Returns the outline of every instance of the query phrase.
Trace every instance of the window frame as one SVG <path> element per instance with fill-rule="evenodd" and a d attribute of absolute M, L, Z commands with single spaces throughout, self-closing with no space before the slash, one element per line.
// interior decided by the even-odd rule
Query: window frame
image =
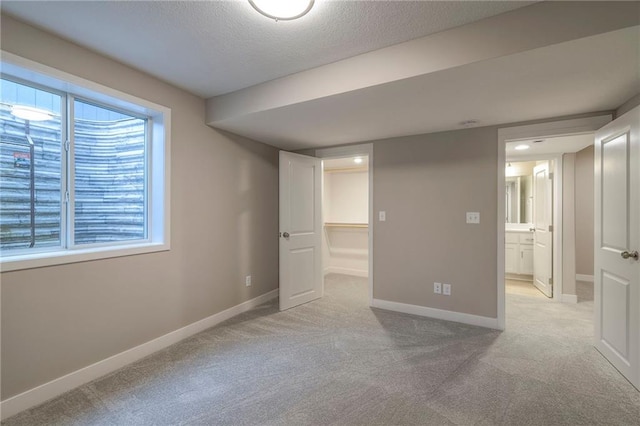
<path fill-rule="evenodd" d="M 61 237 L 60 246 L 33 251 L 12 251 L 6 257 L 0 252 L 0 268 L 3 272 L 148 253 L 170 250 L 170 154 L 171 110 L 166 107 L 16 55 L 0 50 L 2 78 L 31 86 L 61 95 L 67 122 L 62 131 L 63 141 L 69 140 L 69 152 L 61 146 L 61 192 L 63 196 L 68 187 L 70 203 L 61 202 Z M 73 220 L 74 213 L 73 156 L 73 132 L 67 128 L 73 124 L 73 104 L 76 99 L 97 106 L 124 113 L 134 117 L 146 119 L 145 150 L 145 182 L 146 192 L 145 203 L 146 235 L 144 239 L 118 241 L 111 243 L 75 244 Z"/>

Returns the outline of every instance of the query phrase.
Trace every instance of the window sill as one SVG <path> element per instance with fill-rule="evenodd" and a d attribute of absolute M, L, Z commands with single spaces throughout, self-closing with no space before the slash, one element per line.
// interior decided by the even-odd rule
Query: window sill
<path fill-rule="evenodd" d="M 141 244 L 113 246 L 95 248 L 34 253 L 34 254 L 23 255 L 2 259 L 0 265 L 1 272 L 15 271 L 49 266 L 120 257 L 166 251 L 170 249 L 169 244 L 165 243 L 141 243 Z"/>

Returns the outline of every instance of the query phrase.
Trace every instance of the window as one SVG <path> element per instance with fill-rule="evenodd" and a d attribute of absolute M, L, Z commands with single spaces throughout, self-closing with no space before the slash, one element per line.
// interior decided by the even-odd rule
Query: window
<path fill-rule="evenodd" d="M 168 128 L 169 110 L 142 100 L 137 103 L 109 94 L 110 88 L 99 91 L 9 64 L 2 63 L 2 69 L 15 72 L 2 75 L 0 81 L 0 256 L 3 270 L 23 268 L 168 249 Z"/>
<path fill-rule="evenodd" d="M 147 194 L 145 181 L 146 173 L 146 159 L 147 119 L 135 117 L 126 114 L 90 104 L 83 101 L 75 100 L 73 109 L 74 113 L 73 163 L 74 167 L 73 182 L 73 198 L 74 209 L 73 216 L 73 244 L 87 244 L 129 240 L 145 240 L 147 235 L 146 204 Z"/>
<path fill-rule="evenodd" d="M 61 111 L 63 107 L 62 98 L 59 94 L 49 92 L 7 80 L 2 78 L 0 88 L 1 97 L 0 122 L 0 247 L 3 257 L 11 253 L 62 246 L 62 231 L 63 165 L 62 150 L 63 128 Z M 30 120 L 18 116 L 26 117 L 38 112 L 48 112 L 41 117 L 42 121 Z M 12 108 L 23 105 L 23 110 Z"/>

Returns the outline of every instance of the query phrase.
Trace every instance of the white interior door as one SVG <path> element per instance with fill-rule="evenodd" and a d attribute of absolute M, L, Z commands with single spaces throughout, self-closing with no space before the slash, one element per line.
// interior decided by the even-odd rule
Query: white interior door
<path fill-rule="evenodd" d="M 594 175 L 595 197 L 594 221 L 595 225 L 594 282 L 595 346 L 636 388 L 640 388 L 640 265 L 637 255 L 640 250 L 640 109 L 639 106 L 597 131 L 595 141 L 595 171 Z"/>
<path fill-rule="evenodd" d="M 316 158 L 280 151 L 279 162 L 279 221 L 280 227 L 279 250 L 279 270 L 280 274 L 279 293 L 280 310 L 288 309 L 321 297 L 323 289 L 322 270 L 322 161 Z"/>
<path fill-rule="evenodd" d="M 552 272 L 552 245 L 553 241 L 551 228 L 552 222 L 552 208 L 553 204 L 552 183 L 549 171 L 549 162 L 544 163 L 534 167 L 533 179 L 534 205 L 534 226 L 533 271 L 534 285 L 548 297 L 553 297 Z"/>

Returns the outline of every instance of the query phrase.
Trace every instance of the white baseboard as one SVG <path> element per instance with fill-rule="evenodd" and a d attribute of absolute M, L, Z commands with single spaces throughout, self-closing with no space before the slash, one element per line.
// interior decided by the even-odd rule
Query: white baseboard
<path fill-rule="evenodd" d="M 361 277 L 368 277 L 368 270 L 362 270 L 349 268 L 339 267 L 332 267 L 334 266 L 325 268 L 325 275 L 329 273 L 333 273 L 342 274 Z"/>
<path fill-rule="evenodd" d="M 239 314 L 247 311 L 278 296 L 278 289 L 277 289 L 252 299 L 174 331 L 105 359 L 7 399 L 0 403 L 0 418 L 3 420 L 25 410 L 47 401 L 59 395 L 121 368 L 180 341 L 220 323 Z"/>
<path fill-rule="evenodd" d="M 594 282 L 594 277 L 593 275 L 577 274 L 576 275 L 576 281 L 593 282 Z"/>
<path fill-rule="evenodd" d="M 383 300 L 377 299 L 373 299 L 372 306 L 376 308 L 415 315 L 461 323 L 489 328 L 496 329 L 500 329 L 498 319 L 451 311 L 421 306 Z"/>
<path fill-rule="evenodd" d="M 577 296 L 578 295 L 562 294 L 561 301 L 561 302 L 566 303 L 570 303 L 574 304 L 578 303 Z"/>
<path fill-rule="evenodd" d="M 533 281 L 533 276 L 531 275 L 524 275 L 520 274 L 506 273 L 505 275 L 505 279 L 521 281 Z"/>

